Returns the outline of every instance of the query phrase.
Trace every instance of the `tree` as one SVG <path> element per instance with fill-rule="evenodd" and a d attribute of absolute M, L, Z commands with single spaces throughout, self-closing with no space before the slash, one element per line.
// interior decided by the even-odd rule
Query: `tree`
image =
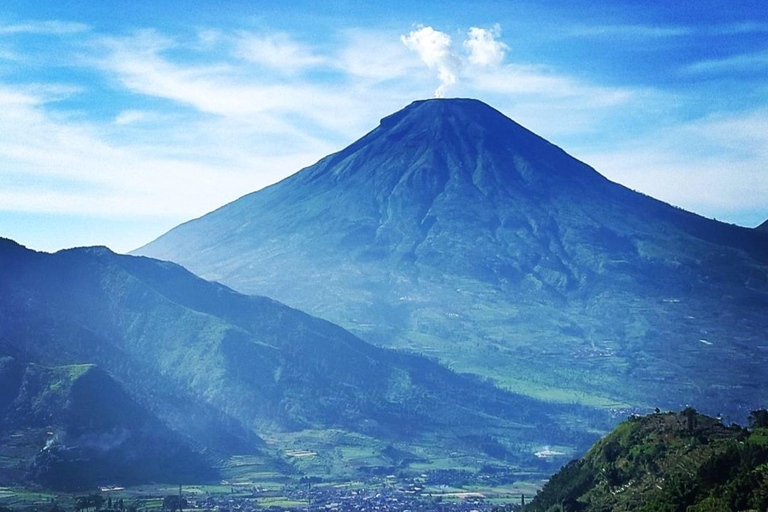
<path fill-rule="evenodd" d="M 762 409 L 758 409 L 750 412 L 748 420 L 750 428 L 768 428 L 768 410 Z"/>
<path fill-rule="evenodd" d="M 105 500 L 101 495 L 91 494 L 92 495 L 78 497 L 75 502 L 75 511 L 87 510 L 92 508 L 96 510 L 100 509 L 104 504 Z"/>
<path fill-rule="evenodd" d="M 163 503 L 163 509 L 168 510 L 172 512 L 176 511 L 180 511 L 187 507 L 187 503 L 186 499 L 177 495 L 169 495 L 164 498 Z"/>
<path fill-rule="evenodd" d="M 682 411 L 682 415 L 686 418 L 687 426 L 687 431 L 692 432 L 696 425 L 696 420 L 697 412 L 695 408 L 691 407 L 687 407 Z"/>

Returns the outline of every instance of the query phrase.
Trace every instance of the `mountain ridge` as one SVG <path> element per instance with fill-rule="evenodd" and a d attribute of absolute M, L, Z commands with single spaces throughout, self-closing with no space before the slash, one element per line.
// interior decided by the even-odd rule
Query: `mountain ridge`
<path fill-rule="evenodd" d="M 125 388 L 132 399 L 157 417 L 189 446 L 218 460 L 233 455 L 252 455 L 281 473 L 297 471 L 275 445 L 266 445 L 261 436 L 288 440 L 294 432 L 315 432 L 317 438 L 324 432 L 340 432 L 349 439 L 364 439 L 383 450 L 392 445 L 432 455 L 456 453 L 475 461 L 510 460 L 531 468 L 541 466 L 534 454 L 539 445 L 555 443 L 576 452 L 595 435 L 563 427 L 561 418 L 567 417 L 599 429 L 607 427 L 608 415 L 598 418 L 585 409 L 573 406 L 555 407 L 501 390 L 476 378 L 459 375 L 424 357 L 391 351 L 365 343 L 338 326 L 263 297 L 244 296 L 220 284 L 202 280 L 175 263 L 118 254 L 104 248 L 81 248 L 50 254 L 30 251 L 15 243 L 0 241 L 0 354 L 45 366 L 96 363 Z"/>

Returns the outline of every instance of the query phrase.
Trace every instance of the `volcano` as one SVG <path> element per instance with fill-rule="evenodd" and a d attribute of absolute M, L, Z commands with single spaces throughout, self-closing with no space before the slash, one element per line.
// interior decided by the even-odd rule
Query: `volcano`
<path fill-rule="evenodd" d="M 768 359 L 768 238 L 762 233 L 704 218 L 615 184 L 587 165 L 478 100 L 437 99 L 416 102 L 382 120 L 377 128 L 349 146 L 274 185 L 245 196 L 198 219 L 180 225 L 135 253 L 176 262 L 207 279 L 217 280 L 242 292 L 266 295 L 339 324 L 375 344 L 432 356 L 454 370 L 486 376 L 503 388 L 553 402 L 577 403 L 597 407 L 675 407 L 691 403 L 705 410 L 740 416 L 766 396 Z"/>

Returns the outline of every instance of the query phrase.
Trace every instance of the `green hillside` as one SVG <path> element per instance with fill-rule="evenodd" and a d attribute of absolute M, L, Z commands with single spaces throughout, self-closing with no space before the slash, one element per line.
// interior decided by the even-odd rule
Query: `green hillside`
<path fill-rule="evenodd" d="M 764 511 L 768 509 L 768 413 L 758 410 L 751 429 L 744 429 L 737 425 L 725 426 L 717 419 L 698 414 L 691 408 L 679 413 L 660 413 L 633 418 L 623 423 L 612 433 L 600 441 L 581 459 L 571 462 L 555 475 L 525 510 L 529 512 L 581 511 L 586 512 L 628 511 L 659 512 L 709 512 Z"/>
<path fill-rule="evenodd" d="M 103 248 L 74 249 L 53 254 L 36 253 L 4 239 L 0 244 L 0 353 L 46 366 L 95 363 L 119 383 L 136 403 L 157 417 L 190 446 L 217 460 L 240 454 L 259 456 L 268 469 L 283 472 L 310 470 L 326 473 L 341 465 L 333 454 L 342 444 L 350 448 L 341 460 L 364 460 L 346 468 L 386 472 L 417 462 L 469 458 L 475 468 L 494 463 L 507 463 L 541 472 L 558 466 L 542 460 L 534 454 L 546 445 L 559 446 L 566 453 L 579 453 L 595 439 L 594 432 L 607 428 L 611 419 L 574 404 L 555 406 L 502 390 L 476 377 L 459 375 L 428 359 L 371 346 L 339 327 L 263 297 L 241 295 L 224 286 L 200 279 L 177 265 L 141 257 L 119 256 Z M 308 462 L 292 453 L 317 452 Z"/>

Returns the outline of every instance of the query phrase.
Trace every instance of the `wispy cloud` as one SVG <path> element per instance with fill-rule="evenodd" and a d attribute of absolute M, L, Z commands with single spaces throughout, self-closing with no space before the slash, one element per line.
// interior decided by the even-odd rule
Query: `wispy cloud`
<path fill-rule="evenodd" d="M 405 45 L 401 44 L 390 32 L 379 30 L 350 29 L 343 31 L 343 44 L 335 53 L 330 62 L 334 68 L 355 79 L 363 80 L 367 84 L 373 84 L 400 79 L 409 76 L 421 69 L 422 65 L 417 57 L 412 54 Z"/>
<path fill-rule="evenodd" d="M 229 118 L 238 118 L 258 125 L 262 131 L 298 134 L 296 116 L 306 119 L 317 126 L 347 134 L 359 128 L 368 109 L 365 98 L 353 93 L 339 94 L 335 85 L 304 80 L 294 77 L 264 76 L 245 65 L 223 60 L 204 65 L 176 62 L 163 55 L 166 51 L 178 48 L 178 42 L 151 31 L 142 31 L 128 37 L 102 39 L 98 45 L 103 51 L 96 63 L 102 70 L 114 76 L 129 90 L 135 93 L 167 99 L 187 105 L 201 112 Z M 346 112 L 344 119 L 339 117 L 338 112 Z"/>
<path fill-rule="evenodd" d="M 16 52 L 9 50 L 1 48 L 0 49 L 0 60 L 13 61 L 17 61 L 21 58 L 20 57 Z"/>
<path fill-rule="evenodd" d="M 266 34 L 257 34 L 245 32 L 238 33 L 235 55 L 250 62 L 264 66 L 269 68 L 292 73 L 326 64 L 328 59 L 317 54 L 308 46 L 297 42 L 289 35 L 284 33 Z"/>
<path fill-rule="evenodd" d="M 692 36 L 728 36 L 752 34 L 759 34 L 768 32 L 768 24 L 756 22 L 744 22 L 738 23 L 703 25 L 650 25 L 628 24 L 600 25 L 583 25 L 567 31 L 568 37 L 619 39 L 623 38 L 642 39 L 657 39 L 676 38 Z"/>
<path fill-rule="evenodd" d="M 524 96 L 535 96 L 553 98 L 569 98 L 586 102 L 592 107 L 601 106 L 614 106 L 627 101 L 635 94 L 634 90 L 628 88 L 597 86 L 557 72 L 545 66 L 510 64 L 489 72 L 479 73 L 473 77 L 472 85 L 480 90 Z"/>
<path fill-rule="evenodd" d="M 765 193 L 768 187 L 768 110 L 764 110 L 726 115 L 715 115 L 702 119 L 659 128 L 656 132 L 632 141 L 627 141 L 621 149 L 580 155 L 607 176 L 623 184 L 684 208 L 715 217 L 723 215 L 738 216 L 750 211 L 767 209 Z"/>
<path fill-rule="evenodd" d="M 209 154 L 223 153 L 216 162 L 199 159 L 197 151 L 174 146 L 181 143 L 178 135 L 152 144 L 117 144 L 108 140 L 112 134 L 103 127 L 83 122 L 63 122 L 46 112 L 47 98 L 19 91 L 6 85 L 0 85 L 0 130 L 4 135 L 0 140 L 0 173 L 27 177 L 13 180 L 18 186 L 4 186 L 0 194 L 0 209 L 7 211 L 46 212 L 125 217 L 146 216 L 169 216 L 181 219 L 207 211 L 250 190 L 270 183 L 282 173 L 309 163 L 314 156 L 298 152 L 292 155 L 271 155 L 267 153 L 240 155 L 237 141 L 225 142 L 232 138 L 233 130 L 222 134 L 215 123 L 189 127 L 187 135 L 203 146 L 197 150 Z M 29 187 L 36 182 L 51 182 L 56 188 Z M 62 189 L 60 179 L 76 185 Z"/>
<path fill-rule="evenodd" d="M 0 35 L 27 34 L 50 35 L 65 35 L 78 34 L 89 31 L 90 27 L 86 24 L 74 22 L 51 20 L 46 21 L 31 21 L 13 24 L 0 24 Z"/>
<path fill-rule="evenodd" d="M 768 33 L 768 23 L 750 22 L 744 22 L 740 23 L 736 23 L 726 24 L 709 27 L 706 31 L 711 34 L 726 35 L 734 35 L 753 34 Z"/>
<path fill-rule="evenodd" d="M 613 39 L 618 38 L 665 38 L 687 36 L 695 33 L 695 28 L 684 26 L 663 26 L 641 25 L 595 25 L 593 26 L 582 26 L 569 31 L 568 35 L 576 37 L 609 38 Z"/>
<path fill-rule="evenodd" d="M 730 73 L 737 72 L 748 72 L 748 73 L 764 71 L 768 70 L 768 50 L 765 51 L 755 52 L 731 56 L 719 59 L 712 59 L 704 60 L 685 66 L 683 70 L 690 73 L 703 74 L 710 74 L 726 72 Z"/>
<path fill-rule="evenodd" d="M 139 110 L 126 110 L 119 113 L 115 118 L 115 124 L 122 125 L 127 125 L 149 121 L 157 118 L 155 113 Z"/>

